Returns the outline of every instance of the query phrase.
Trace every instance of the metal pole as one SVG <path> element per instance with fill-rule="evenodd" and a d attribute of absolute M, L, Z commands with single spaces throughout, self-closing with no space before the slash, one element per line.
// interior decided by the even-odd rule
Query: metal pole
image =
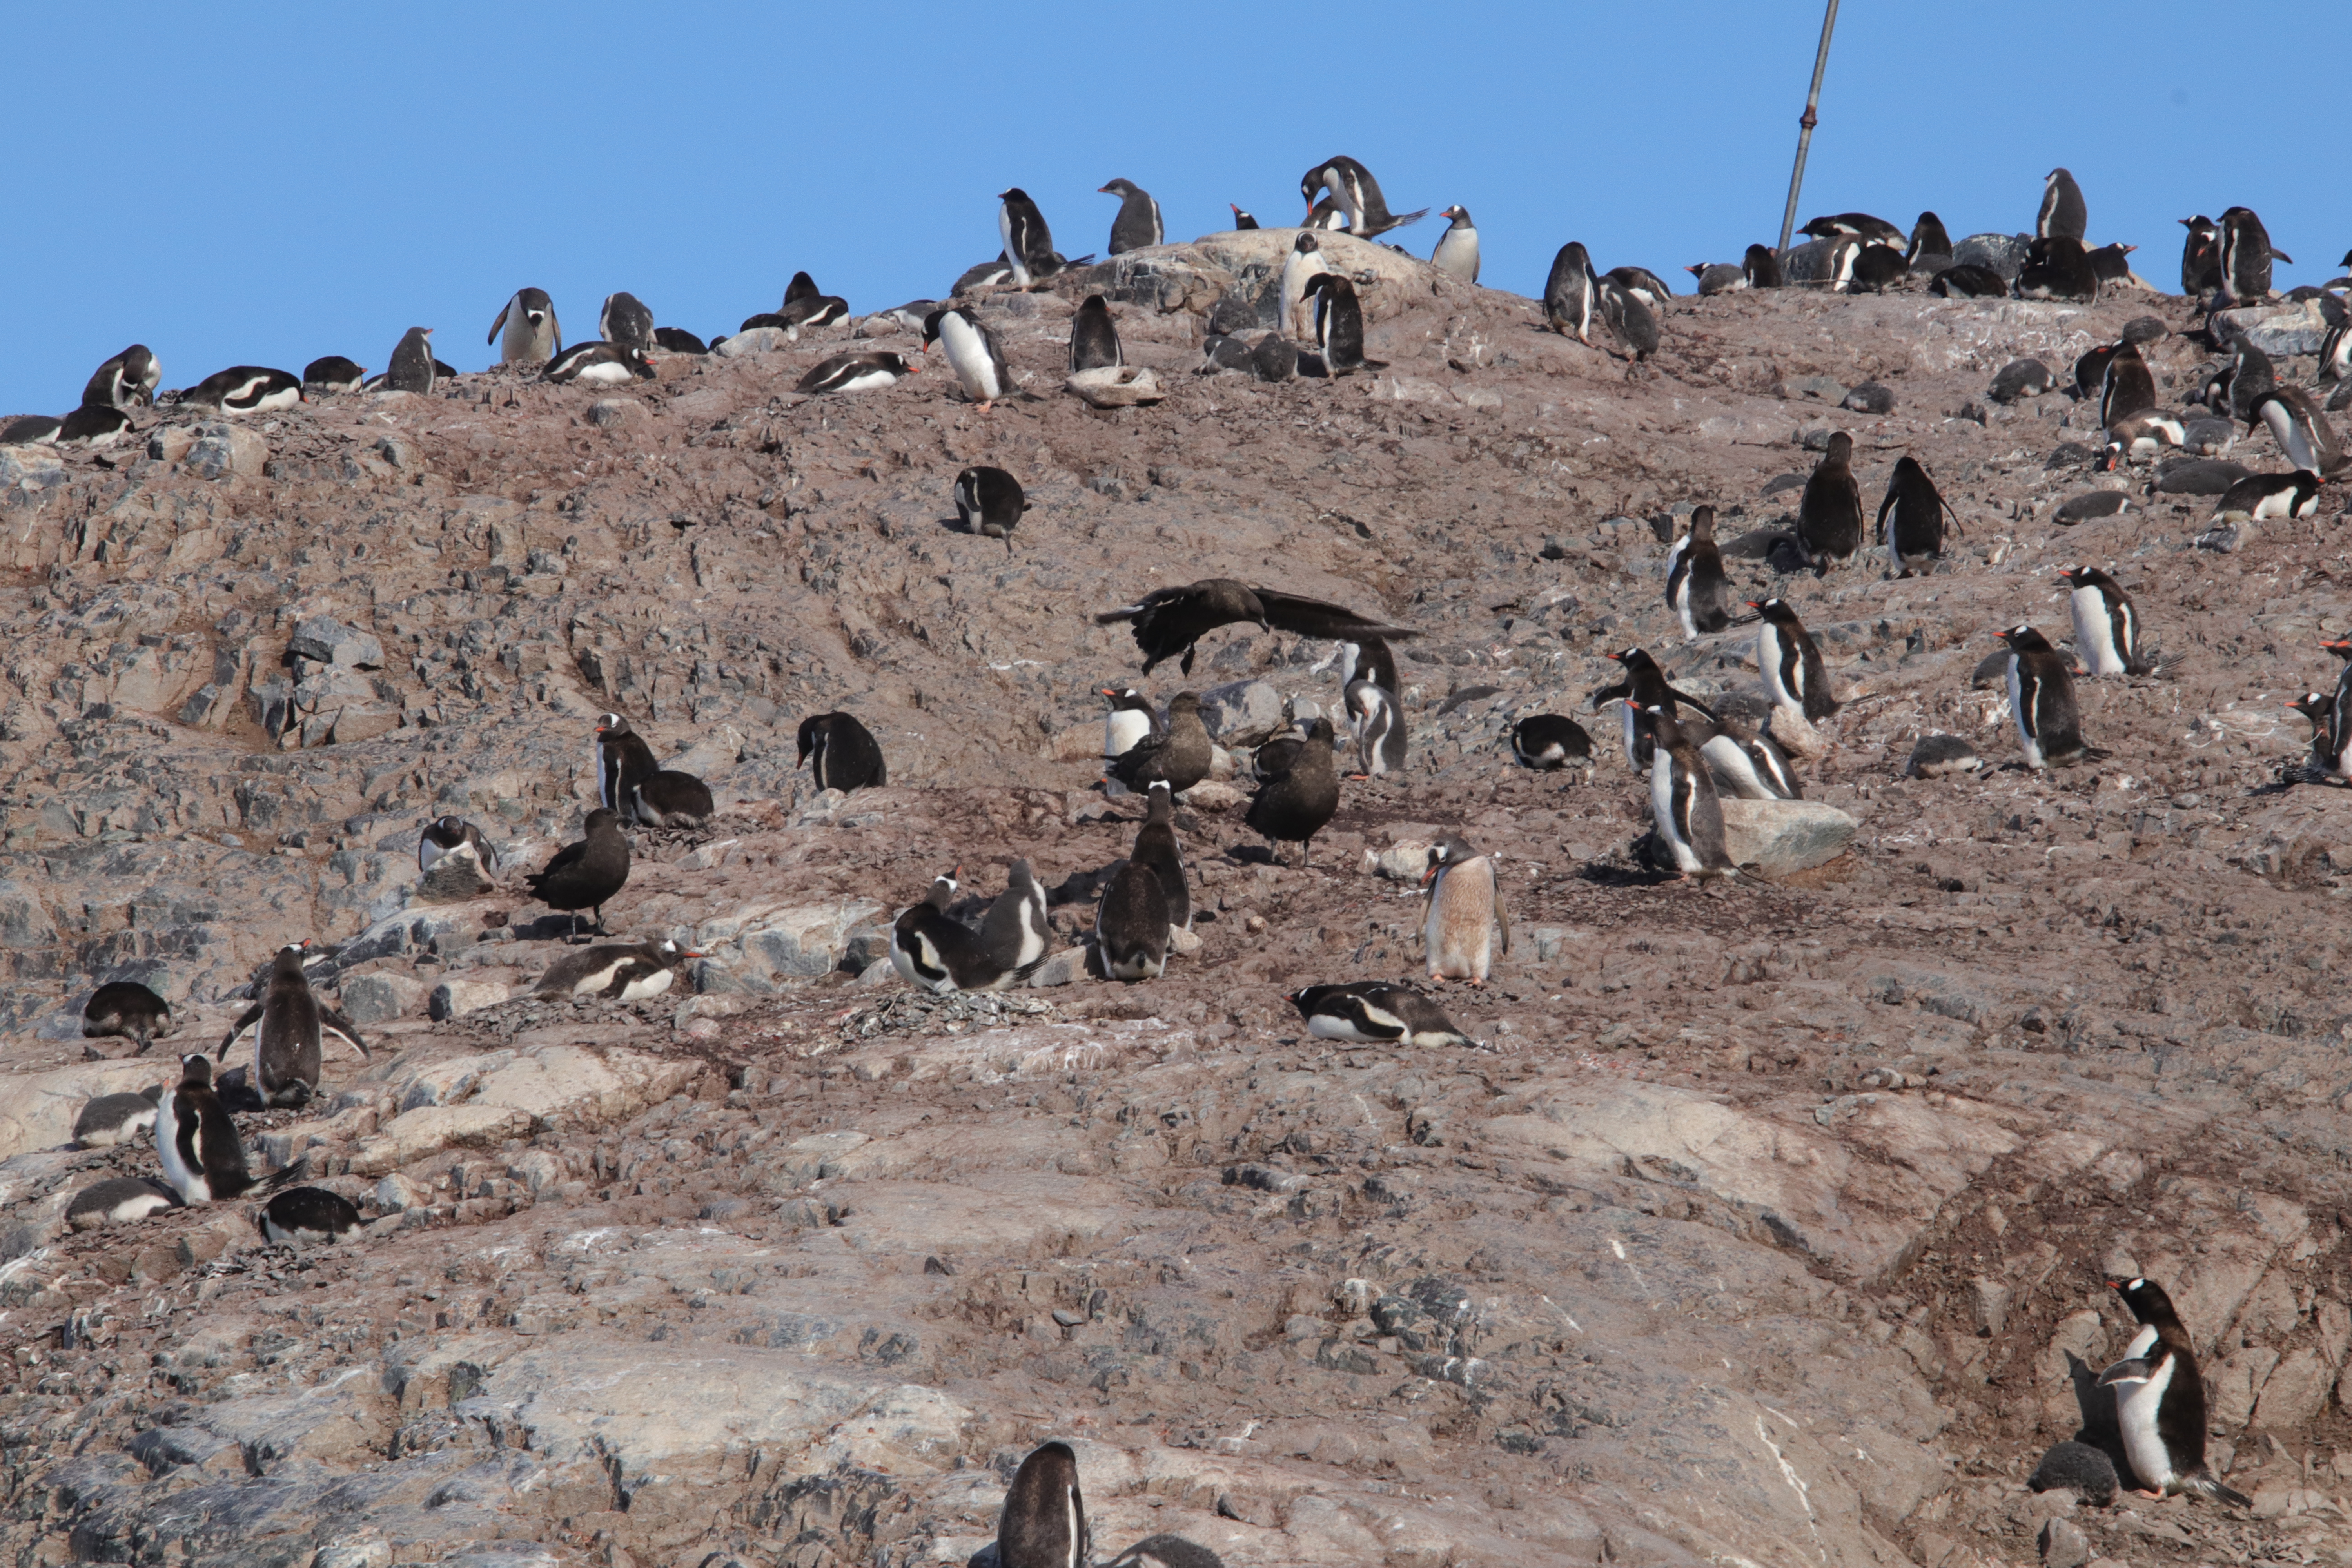
<path fill-rule="evenodd" d="M 1780 240 L 1780 249 L 1785 253 L 1790 241 L 1811 134 L 1818 121 L 1817 109 L 1840 0 L 1828 0 L 1816 60 L 1805 110 L 1800 121 L 1801 131 Z"/>

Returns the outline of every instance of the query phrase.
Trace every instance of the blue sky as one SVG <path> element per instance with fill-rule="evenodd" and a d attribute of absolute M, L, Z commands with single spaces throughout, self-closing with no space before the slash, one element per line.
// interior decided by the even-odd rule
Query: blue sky
<path fill-rule="evenodd" d="M 996 252 L 995 193 L 1017 183 L 1039 200 L 1066 254 L 1102 249 L 1117 203 L 1096 187 L 1124 175 L 1160 197 L 1171 239 L 1228 226 L 1228 200 L 1273 225 L 1297 219 L 1300 173 L 1341 152 L 1370 166 L 1397 210 L 1465 203 L 1478 219 L 1489 286 L 1535 293 L 1559 245 L 1581 238 L 1602 268 L 1634 261 L 1667 276 L 1775 237 L 1821 14 L 1815 3 L 1253 5 L 1226 12 L 1108 5 L 624 6 L 584 0 L 562 6 L 55 6 L 10 15 L 11 89 L 0 107 L 16 174 L 0 249 L 0 412 L 65 412 L 97 363 L 135 340 L 157 350 L 170 387 L 242 362 L 291 368 L 332 353 L 380 370 L 406 326 L 435 326 L 439 356 L 464 370 L 488 363 L 488 325 L 512 289 L 531 283 L 553 294 L 570 342 L 592 336 L 601 297 L 625 288 L 669 323 L 709 336 L 776 304 L 796 268 L 863 311 L 941 292 L 962 268 Z M 2352 240 L 2352 202 L 2308 160 L 2270 152 L 2257 127 L 2311 137 L 2278 62 L 2337 47 L 2340 6 L 2290 3 L 2210 5 L 1850 2 L 1843 7 L 1800 214 L 1866 209 L 1903 225 L 1933 207 L 1954 234 L 2030 227 L 2045 171 L 2063 163 L 2086 190 L 2092 239 L 2139 243 L 2142 275 L 2177 288 L 2181 216 L 2248 204 L 2298 262 L 2278 283 L 2326 280 Z M 1442 227 L 1433 217 L 1398 237 L 1424 255 Z"/>

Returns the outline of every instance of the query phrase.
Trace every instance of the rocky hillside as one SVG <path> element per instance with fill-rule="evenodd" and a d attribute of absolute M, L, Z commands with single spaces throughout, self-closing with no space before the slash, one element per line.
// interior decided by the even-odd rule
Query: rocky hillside
<path fill-rule="evenodd" d="M 2216 357 L 2187 300 L 2127 290 L 2089 306 L 1780 291 L 1675 300 L 1646 363 L 1543 331 L 1538 309 L 1349 240 L 1382 370 L 1331 381 L 1194 375 L 1206 311 L 1264 286 L 1283 233 L 1171 247 L 983 304 L 1029 394 L 980 413 L 940 364 L 887 391 L 812 400 L 788 389 L 856 334 L 912 353 L 888 315 L 788 341 L 756 333 L 614 396 L 494 371 L 415 395 L 340 396 L 256 422 L 158 416 L 111 454 L 0 447 L 5 1042 L 0 1042 L 0 1535 L 14 1563 L 958 1564 L 989 1542 L 1011 1467 L 1047 1436 L 1076 1445 L 1097 1556 L 1174 1531 L 1238 1567 L 2352 1562 L 2352 1089 L 2333 914 L 2352 876 L 2352 799 L 2293 777 L 2309 732 L 2285 701 L 2336 679 L 2344 498 L 2200 550 L 2212 498 L 2093 469 L 2095 412 L 2063 395 L 1995 403 L 1994 374 L 2023 355 L 2056 370 L 2147 315 L 2160 396 L 2178 405 Z M 974 909 L 1026 858 L 1073 944 L 1140 812 L 1097 788 L 1101 685 L 1136 676 L 1134 644 L 1091 612 L 1212 574 L 1322 597 L 1423 630 L 1398 648 L 1414 744 L 1405 773 L 1350 783 L 1309 868 L 1271 863 L 1221 780 L 1180 814 L 1201 939 L 1160 981 L 1125 986 L 1050 964 L 1051 985 L 976 999 L 916 996 L 882 965 L 888 918 L 958 862 Z M 1506 736 L 1519 715 L 1578 711 L 1638 642 L 1694 693 L 1753 691 L 1752 627 L 1686 645 L 1661 597 L 1664 539 L 1693 502 L 1715 505 L 1727 541 L 1785 524 L 1827 432 L 1850 431 L 1868 509 L 1904 452 L 1927 463 L 1967 530 L 1944 571 L 1889 581 L 1879 555 L 1817 579 L 1734 558 L 1738 585 L 1797 605 L 1846 700 L 1804 783 L 1859 826 L 1830 864 L 1697 890 L 1644 868 L 1648 796 L 1600 719 L 1591 775 L 1518 769 Z M 273 949 L 306 936 L 338 949 L 315 973 L 366 1031 L 370 1059 L 333 1051 L 318 1103 L 239 1120 L 257 1156 L 359 1199 L 370 1223 L 335 1247 L 265 1247 L 244 1203 L 75 1231 L 70 1199 L 100 1176 L 155 1174 L 152 1147 L 72 1148 L 85 1100 L 177 1077 L 171 1052 L 216 1045 Z M 563 930 L 519 881 L 580 827 L 593 717 L 611 708 L 715 787 L 712 830 L 641 835 L 613 931 L 688 940 L 703 955 L 672 993 L 644 1004 L 533 1000 Z M 2254 1508 L 2027 1490 L 2038 1458 L 2083 1425 L 2075 1373 L 2116 1355 L 2130 1325 L 2105 1279 L 2136 1271 L 2168 1283 L 2206 1361 L 2216 1467 Z M 1448 829 L 1499 857 L 1516 937 L 1491 985 L 1444 997 L 1483 1049 L 1400 1051 L 1310 1039 L 1283 994 L 1307 983 L 1420 972 L 1413 847 Z M 2067 635 L 2061 566 L 2102 563 L 2135 595 L 2167 676 L 2082 683 L 2095 765 L 2028 773 L 1989 656 L 2017 622 Z M 1146 689 L 1202 690 L 1232 751 L 1339 701 L 1331 646 L 1232 627 Z M 1164 402 L 1098 412 L 1061 389 L 1071 307 L 1099 289 Z M 888 754 L 889 788 L 819 795 L 793 750 L 801 717 L 854 710 Z M 143 977 L 175 1005 L 178 1033 L 147 1057 L 79 1037 L 80 1003 L 110 977 Z M 1007 547 L 955 527 L 950 480 L 975 461 L 1013 470 L 1036 503 Z M 492 886 L 418 887 L 417 828 L 447 811 L 500 841 Z M 2284 378 L 2312 384 L 2314 307 L 2255 313 Z M 1912 744 L 1937 731 L 1972 741 L 1981 773 L 1906 778 Z M 2239 431 L 2229 459 L 2283 468 L 2267 434 Z"/>

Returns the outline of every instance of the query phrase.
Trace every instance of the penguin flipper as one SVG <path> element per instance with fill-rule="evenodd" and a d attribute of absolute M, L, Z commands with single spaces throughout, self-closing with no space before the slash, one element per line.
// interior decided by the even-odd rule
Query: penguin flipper
<path fill-rule="evenodd" d="M 2102 1372 L 2097 1381 L 2097 1386 L 2105 1387 L 2121 1384 L 2145 1383 L 2152 1376 L 2153 1369 L 2149 1362 L 2144 1358 L 2131 1358 L 2113 1363 Z"/>
<path fill-rule="evenodd" d="M 264 1004 L 257 1003 L 241 1016 L 224 1037 L 216 1052 L 216 1060 L 225 1059 L 226 1053 L 236 1038 L 247 1028 L 258 1021 L 264 1011 Z"/>
<path fill-rule="evenodd" d="M 1686 706 L 1695 710 L 1713 722 L 1719 722 L 1719 717 L 1708 705 L 1699 700 L 1669 686 L 1666 690 L 1678 706 Z"/>
<path fill-rule="evenodd" d="M 364 1060 L 372 1060 L 372 1057 L 353 1025 L 339 1011 L 322 1007 L 322 1033 L 335 1035 L 354 1047 Z"/>
<path fill-rule="evenodd" d="M 2250 1510 L 2252 1500 L 2223 1484 L 2200 1467 L 2195 1471 L 2179 1477 L 2179 1489 L 2215 1501 Z"/>
<path fill-rule="evenodd" d="M 510 296 L 509 300 L 502 306 L 486 338 L 486 344 L 494 344 L 504 326 L 509 314 L 513 307 L 513 300 Z"/>
<path fill-rule="evenodd" d="M 1608 702 L 1625 700 L 1631 696 L 1631 679 L 1599 689 L 1589 694 L 1589 700 L 1592 710 L 1597 711 Z"/>
<path fill-rule="evenodd" d="M 1495 921 L 1498 929 L 1500 952 L 1507 955 L 1510 950 L 1510 927 L 1508 912 L 1504 894 L 1498 883 L 1496 889 L 1493 904 Z"/>
<path fill-rule="evenodd" d="M 1874 528 L 1874 542 L 1883 544 L 1887 541 L 1886 520 L 1887 514 L 1895 505 L 1898 498 L 1896 489 L 1891 485 L 1878 510 Z"/>

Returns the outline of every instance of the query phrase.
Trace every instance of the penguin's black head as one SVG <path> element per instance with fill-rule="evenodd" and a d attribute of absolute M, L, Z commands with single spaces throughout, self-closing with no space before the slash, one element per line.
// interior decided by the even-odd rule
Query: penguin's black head
<path fill-rule="evenodd" d="M 1021 187 L 1015 186 L 1000 193 L 1000 200 L 1006 202 L 1015 202 L 1029 203 L 1031 200 Z"/>
<path fill-rule="evenodd" d="M 1299 233 L 1294 240 L 1294 250 L 1302 254 L 1315 253 L 1319 250 L 1319 244 L 1313 230 L 1309 229 Z"/>
<path fill-rule="evenodd" d="M 1307 739 L 1311 742 L 1321 742 L 1328 745 L 1334 739 L 1336 731 L 1328 718 L 1318 717 L 1309 728 Z"/>
<path fill-rule="evenodd" d="M 833 716 L 827 714 L 807 717 L 799 726 L 797 736 L 798 752 L 796 764 L 805 763 L 813 751 L 821 751 L 828 738 Z"/>
<path fill-rule="evenodd" d="M 1835 463 L 1850 463 L 1853 442 L 1850 435 L 1843 431 L 1832 432 L 1829 439 L 1825 456 L 1827 460 Z"/>
<path fill-rule="evenodd" d="M 1123 178 L 1115 178 L 1097 189 L 1099 194 L 1110 194 L 1125 197 L 1137 193 L 1138 189 L 1132 183 Z"/>
<path fill-rule="evenodd" d="M 2137 1321 L 2147 1323 L 2160 1312 L 2177 1315 L 2166 1291 L 2159 1284 L 2144 1277 L 2136 1277 L 2128 1279 L 2111 1279 L 2107 1282 L 2131 1310 Z"/>
<path fill-rule="evenodd" d="M 212 1079 L 212 1062 L 199 1053 L 182 1057 L 184 1074 L 181 1087 L 209 1087 Z"/>

